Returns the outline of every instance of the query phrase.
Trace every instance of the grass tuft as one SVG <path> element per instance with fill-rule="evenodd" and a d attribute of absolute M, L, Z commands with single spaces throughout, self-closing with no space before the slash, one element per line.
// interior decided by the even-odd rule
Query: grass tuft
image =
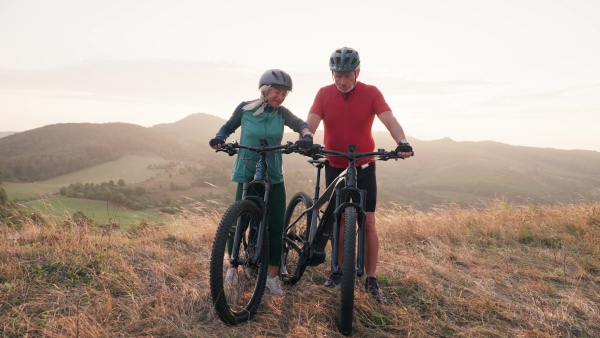
<path fill-rule="evenodd" d="M 380 240 L 378 279 L 388 302 L 376 303 L 364 292 L 356 292 L 354 335 L 360 337 L 600 337 L 600 207 L 596 204 L 541 206 L 521 206 L 499 201 L 477 209 L 449 205 L 437 207 L 427 212 L 399 206 L 378 211 L 377 221 Z M 69 220 L 49 214 L 37 214 L 16 225 L 0 224 L 0 325 L 4 336 L 155 337 L 341 337 L 336 328 L 340 293 L 321 286 L 328 276 L 329 262 L 308 269 L 298 285 L 285 287 L 285 298 L 273 298 L 267 292 L 253 322 L 233 327 L 222 324 L 214 312 L 209 294 L 208 271 L 211 245 L 221 215 L 207 207 L 203 215 L 185 214 L 169 223 L 138 222 L 127 229 L 94 226 L 81 219 Z"/>

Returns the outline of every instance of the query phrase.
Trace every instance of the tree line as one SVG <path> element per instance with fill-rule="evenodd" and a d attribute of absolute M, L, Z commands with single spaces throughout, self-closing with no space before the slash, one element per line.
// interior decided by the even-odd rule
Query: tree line
<path fill-rule="evenodd" d="M 119 179 L 116 184 L 113 180 L 107 182 L 103 182 L 99 184 L 78 182 L 69 184 L 69 186 L 60 188 L 60 194 L 67 197 L 106 201 L 127 207 L 133 210 L 141 210 L 152 207 L 159 207 L 170 206 L 171 202 L 169 200 L 161 201 L 153 201 L 146 196 L 147 190 L 143 187 L 137 187 L 133 188 L 127 187 L 123 179 Z"/>

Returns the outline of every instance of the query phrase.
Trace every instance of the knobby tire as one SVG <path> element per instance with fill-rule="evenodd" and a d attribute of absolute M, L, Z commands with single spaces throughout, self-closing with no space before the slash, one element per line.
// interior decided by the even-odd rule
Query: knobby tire
<path fill-rule="evenodd" d="M 265 288 L 268 264 L 268 234 L 265 230 L 262 246 L 262 254 L 256 265 L 250 265 L 250 259 L 256 255 L 256 239 L 258 235 L 258 230 L 262 217 L 261 209 L 254 202 L 247 200 L 240 200 L 231 205 L 225 213 L 218 227 L 213 244 L 210 265 L 210 285 L 212 301 L 219 318 L 226 324 L 235 325 L 248 321 L 253 317 L 261 301 Z M 239 247 L 239 256 L 241 264 L 237 268 L 237 277 L 234 283 L 224 285 L 225 273 L 229 267 L 228 240 L 233 241 L 239 218 L 242 220 L 243 235 L 238 243 L 232 244 Z"/>
<path fill-rule="evenodd" d="M 339 331 L 344 335 L 348 336 L 352 334 L 352 329 L 354 302 L 354 297 L 356 274 L 356 260 L 357 214 L 354 207 L 350 206 L 345 208 L 344 236 L 343 239 L 344 246 L 343 250 L 342 267 L 341 288 Z"/>
<path fill-rule="evenodd" d="M 310 213 L 305 215 L 294 225 L 290 229 L 290 224 L 297 219 L 300 213 L 313 205 L 312 199 L 304 192 L 297 192 L 290 200 L 285 212 L 284 223 L 284 227 L 285 231 L 283 241 L 283 247 L 280 274 L 281 280 L 287 284 L 295 284 L 300 280 L 306 268 L 306 260 L 304 248 L 304 244 L 308 239 L 308 233 L 310 226 Z"/>

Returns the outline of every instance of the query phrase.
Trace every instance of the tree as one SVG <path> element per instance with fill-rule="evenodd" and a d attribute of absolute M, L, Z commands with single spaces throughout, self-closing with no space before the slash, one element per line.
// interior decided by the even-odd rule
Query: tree
<path fill-rule="evenodd" d="M 123 179 L 119 179 L 117 184 L 119 184 L 117 185 L 121 187 L 125 186 L 125 181 Z"/>

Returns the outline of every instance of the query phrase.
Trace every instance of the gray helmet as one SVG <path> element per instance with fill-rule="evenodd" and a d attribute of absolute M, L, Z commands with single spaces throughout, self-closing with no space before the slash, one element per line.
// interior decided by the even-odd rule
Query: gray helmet
<path fill-rule="evenodd" d="M 283 71 L 279 69 L 271 69 L 264 72 L 259 81 L 259 89 L 264 85 L 270 85 L 274 87 L 278 87 L 285 88 L 291 91 L 293 87 L 292 79 L 291 79 L 290 75 Z"/>
<path fill-rule="evenodd" d="M 360 60 L 358 52 L 352 48 L 347 47 L 343 47 L 337 49 L 331 54 L 329 62 L 329 66 L 331 71 L 339 71 L 344 72 L 355 71 L 360 65 Z"/>

